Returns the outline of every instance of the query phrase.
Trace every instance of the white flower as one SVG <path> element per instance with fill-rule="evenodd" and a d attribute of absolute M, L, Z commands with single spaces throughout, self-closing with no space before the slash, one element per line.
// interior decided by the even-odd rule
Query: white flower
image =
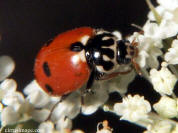
<path fill-rule="evenodd" d="M 140 33 L 135 32 L 134 35 L 127 39 L 131 40 L 130 41 L 131 43 L 133 39 L 136 39 L 138 43 L 138 49 L 139 51 L 137 59 L 136 57 L 137 62 L 141 68 L 146 67 L 157 68 L 159 64 L 158 60 L 157 59 L 158 56 L 162 55 L 162 53 L 160 49 L 162 47 L 161 42 L 161 40 L 159 39 L 155 39 L 151 37 L 144 35 L 138 34 Z"/>
<path fill-rule="evenodd" d="M 162 3 L 162 5 L 159 5 L 159 6 L 155 8 L 156 12 L 161 16 L 161 21 L 159 25 L 155 23 L 154 24 L 152 23 L 153 25 L 157 25 L 155 30 L 156 32 L 152 35 L 154 38 L 155 34 L 157 38 L 158 37 L 162 39 L 169 38 L 167 37 L 175 36 L 177 34 L 178 30 L 178 18 L 177 20 L 178 13 L 177 15 L 178 9 L 178 5 L 174 4 L 177 3 L 177 0 L 169 0 L 171 1 L 165 0 L 159 0 L 160 3 Z M 152 11 L 151 10 L 148 16 L 148 17 L 150 20 L 147 21 L 153 20 L 156 20 L 154 15 Z M 147 23 L 146 24 L 147 26 Z"/>
<path fill-rule="evenodd" d="M 171 13 L 173 14 L 172 21 L 173 21 L 178 24 L 178 8 L 177 8 Z"/>
<path fill-rule="evenodd" d="M 161 70 L 151 69 L 150 74 L 150 78 L 153 84 L 154 89 L 161 94 L 164 94 L 171 95 L 174 87 L 177 81 L 176 76 L 171 73 L 165 65 L 165 63 L 162 63 L 162 67 Z"/>
<path fill-rule="evenodd" d="M 143 27 L 144 35 L 141 36 L 143 36 L 152 43 L 152 45 L 156 47 L 161 48 L 163 47 L 161 41 L 163 34 L 161 32 L 162 28 L 156 23 L 152 23 L 149 21 L 147 21 Z"/>
<path fill-rule="evenodd" d="M 176 7 L 171 9 L 165 8 L 165 6 L 160 5 L 155 8 L 155 9 L 157 13 L 158 13 L 162 20 L 170 20 L 175 23 L 177 23 L 174 18 L 177 16 L 176 11 L 178 8 L 178 6 L 177 5 L 173 5 Z M 152 11 L 150 11 L 148 15 L 148 19 L 151 20 L 156 20 L 156 19 Z M 166 1 L 168 0 L 164 0 Z"/>
<path fill-rule="evenodd" d="M 41 109 L 39 110 L 35 109 L 37 110 L 33 110 L 32 114 L 32 118 L 37 121 L 40 122 L 41 122 L 45 121 L 48 117 L 50 113 L 50 110 L 46 109 Z"/>
<path fill-rule="evenodd" d="M 143 28 L 144 33 L 144 37 L 146 37 L 152 40 L 153 40 L 153 45 L 159 48 L 160 48 L 164 47 L 162 45 L 162 39 L 167 39 L 165 38 L 171 37 L 176 35 L 178 31 L 178 24 L 177 24 L 171 20 L 167 20 L 163 19 L 159 25 L 156 23 L 152 23 L 149 21 L 147 21 Z"/>
<path fill-rule="evenodd" d="M 5 126 L 11 124 L 15 124 L 20 118 L 20 114 L 15 111 L 13 107 L 7 106 L 9 107 L 5 107 L 2 111 L 1 114 L 1 118 L 2 126 Z"/>
<path fill-rule="evenodd" d="M 36 107 L 40 108 L 46 106 L 50 101 L 50 96 L 44 92 L 41 88 L 37 83 L 36 80 L 33 80 L 32 82 L 25 87 L 24 92 L 27 96 L 28 94 L 27 99 L 27 100 Z"/>
<path fill-rule="evenodd" d="M 160 24 L 159 26 L 159 30 L 157 31 L 160 36 L 160 38 L 164 39 L 167 38 L 174 36 L 178 33 L 178 23 L 173 22 L 175 21 L 169 20 L 165 20 L 163 19 Z"/>
<path fill-rule="evenodd" d="M 157 0 L 158 3 L 166 9 L 171 10 L 175 10 L 176 7 L 177 9 L 178 5 L 178 0 Z"/>
<path fill-rule="evenodd" d="M 20 121 L 24 121 L 32 118 L 33 119 L 39 122 L 45 121 L 49 115 L 50 112 L 49 109 L 41 108 L 43 109 L 35 109 L 33 104 L 29 103 L 28 98 L 25 99 L 23 94 L 17 91 L 15 91 L 17 86 L 15 81 L 10 79 L 7 79 L 0 84 L 3 94 L 3 96 L 2 103 L 8 107 L 2 109 L 2 113 L 1 115 L 2 119 L 1 120 L 4 125 L 12 124 L 12 123 Z M 41 105 L 44 105 L 44 102 L 38 102 L 42 100 L 39 100 L 39 99 L 35 101 L 37 101 L 37 105 L 40 105 L 39 107 L 43 107 Z"/>
<path fill-rule="evenodd" d="M 68 117 L 72 119 L 77 116 L 80 112 L 81 111 L 85 114 L 91 114 L 95 112 L 98 108 L 106 102 L 109 96 L 108 95 L 107 89 L 103 89 L 100 83 L 96 83 L 92 88 L 92 89 L 94 92 L 94 94 L 89 94 L 91 93 L 86 94 L 83 98 L 84 98 L 84 103 L 85 104 L 81 105 L 81 92 L 83 88 L 74 92 L 73 92 L 57 105 L 56 106 L 53 111 L 51 117 L 52 120 L 55 121 L 59 119 L 63 116 L 64 116 Z M 27 96 L 27 100 L 28 100 L 36 107 L 43 107 L 49 109 L 50 109 L 60 100 L 59 98 L 50 96 L 42 90 L 42 89 L 34 79 L 24 90 L 24 92 Z"/>
<path fill-rule="evenodd" d="M 143 132 L 146 133 L 173 133 L 172 130 L 173 129 L 175 128 L 175 125 L 171 124 L 169 121 L 163 120 L 165 121 L 157 121 L 153 123 L 155 124 L 151 125 L 150 124 L 147 128 L 147 131 Z"/>
<path fill-rule="evenodd" d="M 0 99 L 3 99 L 6 95 L 16 91 L 17 85 L 16 81 L 12 79 L 5 79 L 0 85 Z"/>
<path fill-rule="evenodd" d="M 13 72 L 15 67 L 15 63 L 11 57 L 7 56 L 0 56 L 0 81 L 4 80 L 6 78 Z"/>
<path fill-rule="evenodd" d="M 167 11 L 164 7 L 159 5 L 160 6 L 155 7 L 156 12 L 160 15 L 158 16 L 161 16 L 161 19 L 169 20 L 173 18 L 173 14 L 169 11 Z M 154 20 L 152 21 L 156 20 L 156 19 L 152 11 L 151 10 L 148 14 L 148 20 Z"/>
<path fill-rule="evenodd" d="M 14 108 L 14 110 L 18 111 L 21 106 L 24 102 L 25 99 L 24 98 L 23 94 L 19 92 L 14 92 L 6 94 L 2 101 L 3 104 L 6 105 L 10 106 Z"/>
<path fill-rule="evenodd" d="M 156 23 L 157 27 L 156 34 L 157 36 L 156 37 L 160 39 L 163 39 L 171 37 L 176 35 L 178 31 L 178 24 L 177 24 L 171 20 L 165 20 L 163 19 L 159 25 L 157 24 Z M 154 37 L 154 34 L 153 35 Z"/>
<path fill-rule="evenodd" d="M 72 93 L 66 98 L 58 104 L 55 108 L 52 113 L 51 119 L 54 121 L 58 120 L 59 119 L 64 116 L 69 117 L 71 119 L 75 118 L 80 112 L 81 104 L 81 98 L 79 93 L 75 92 Z"/>
<path fill-rule="evenodd" d="M 93 93 L 87 93 L 84 97 L 84 104 L 82 106 L 81 110 L 83 114 L 88 115 L 92 114 L 93 113 L 102 105 L 108 100 L 109 96 L 107 89 L 109 88 L 103 88 L 103 87 L 99 82 L 95 84 L 94 84 L 92 88 Z"/>
<path fill-rule="evenodd" d="M 164 57 L 166 61 L 170 64 L 178 64 L 178 39 L 177 39 L 173 41 L 171 48 L 169 48 L 167 53 L 166 53 Z"/>
<path fill-rule="evenodd" d="M 44 122 L 39 125 L 39 129 L 40 133 L 53 133 L 54 129 L 54 124 L 50 121 L 46 121 L 48 122 Z"/>
<path fill-rule="evenodd" d="M 78 92 L 77 91 L 72 93 L 68 96 L 62 101 L 55 105 L 60 99 L 60 97 L 54 97 L 50 96 L 42 90 L 42 89 L 34 79 L 24 90 L 24 92 L 27 96 L 27 100 L 29 100 L 32 105 L 39 108 L 39 107 L 43 107 L 45 109 L 49 109 L 51 110 L 54 106 L 54 110 L 50 113 L 52 113 L 50 119 L 54 122 L 55 122 L 63 118 L 63 116 L 66 116 L 67 118 L 71 118 L 71 119 L 78 115 L 80 113 L 81 103 L 81 94 Z"/>
<path fill-rule="evenodd" d="M 149 119 L 148 118 L 148 114 L 151 110 L 151 107 L 149 102 L 142 97 L 138 95 L 133 96 L 133 97 L 130 95 L 127 96 L 129 97 L 124 98 L 122 102 L 123 103 L 116 103 L 114 106 L 114 112 L 116 112 L 116 114 L 121 115 L 121 119 L 128 120 L 134 122 L 141 120 Z"/>
<path fill-rule="evenodd" d="M 139 35 L 141 34 L 135 33 L 131 38 L 130 36 L 130 40 L 132 40 L 136 38 L 138 42 L 139 56 L 138 54 L 137 61 L 138 63 L 142 68 L 146 66 L 153 68 L 157 68 L 159 64 L 158 60 L 157 59 L 158 56 L 162 55 L 162 53 L 161 48 L 163 47 L 162 40 L 167 38 L 170 37 L 175 36 L 178 32 L 178 21 L 173 19 L 177 18 L 177 11 L 176 10 L 173 12 L 168 11 L 162 7 L 160 6 L 156 8 L 156 10 L 162 17 L 162 19 L 160 24 L 150 22 L 150 20 L 149 19 L 143 27 L 144 35 Z M 155 20 L 153 13 L 152 12 L 148 15 L 151 20 Z M 176 9 L 178 10 L 178 8 Z"/>
<path fill-rule="evenodd" d="M 47 96 L 47 94 L 37 90 L 36 91 L 32 93 L 29 95 L 28 94 L 27 101 L 28 99 L 30 103 L 34 105 L 34 106 L 39 108 L 43 107 L 48 104 L 48 103 L 50 99 L 48 94 Z"/>
<path fill-rule="evenodd" d="M 42 91 L 41 87 L 39 86 L 36 80 L 32 80 L 24 89 L 23 91 L 25 95 L 29 95 L 34 92 L 36 91 L 40 91 L 41 90 Z"/>
<path fill-rule="evenodd" d="M 29 104 L 27 100 L 21 101 L 21 103 L 18 101 L 21 100 L 17 98 L 20 98 L 17 96 L 13 97 L 13 96 L 9 98 L 9 102 L 7 98 L 6 102 L 9 104 L 7 107 L 3 108 L 1 116 L 2 120 L 1 118 L 2 123 L 4 123 L 4 125 L 10 125 L 8 124 L 16 123 L 20 121 L 25 121 L 32 118 L 33 119 L 39 122 L 45 121 L 49 115 L 50 111 L 46 109 L 36 109 L 30 104 Z M 18 102 L 13 105 L 12 104 L 12 103 L 16 102 Z"/>
<path fill-rule="evenodd" d="M 61 131 L 65 129 L 71 129 L 72 127 L 72 123 L 71 119 L 68 118 L 64 116 L 62 117 L 57 121 L 56 125 L 56 129 L 59 131 Z"/>
<path fill-rule="evenodd" d="M 51 121 L 46 121 L 40 124 L 38 128 L 39 128 L 40 133 L 84 133 L 83 131 L 79 130 L 72 130 L 72 131 L 70 130 L 71 126 L 71 122 L 68 118 L 64 119 L 64 116 L 63 118 L 59 120 L 57 124 L 57 128 L 58 128 L 60 129 L 56 130 L 53 122 Z M 59 127 L 59 123 L 61 124 Z"/>
<path fill-rule="evenodd" d="M 158 113 L 162 116 L 166 117 L 167 118 L 172 118 L 178 116 L 177 104 L 176 103 L 177 101 L 173 99 L 166 96 L 162 96 L 158 103 L 154 104 L 153 107 L 156 111 Z"/>

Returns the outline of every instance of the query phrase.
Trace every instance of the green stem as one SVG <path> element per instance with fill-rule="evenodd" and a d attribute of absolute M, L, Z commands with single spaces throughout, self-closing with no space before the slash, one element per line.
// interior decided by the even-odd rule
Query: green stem
<path fill-rule="evenodd" d="M 157 12 L 155 9 L 155 8 L 150 1 L 151 0 L 146 0 L 146 2 L 148 6 L 153 13 L 158 24 L 160 24 L 162 19 L 162 18 Z"/>

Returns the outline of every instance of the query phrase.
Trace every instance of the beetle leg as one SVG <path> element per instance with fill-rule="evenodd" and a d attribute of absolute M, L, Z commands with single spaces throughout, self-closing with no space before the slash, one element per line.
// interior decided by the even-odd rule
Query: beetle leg
<path fill-rule="evenodd" d="M 132 41 L 131 45 L 135 47 L 135 54 L 131 61 L 136 71 L 140 76 L 141 74 L 141 70 L 139 65 L 136 61 L 135 59 L 138 57 L 138 50 L 137 45 L 138 47 L 138 42 L 136 42 L 136 38 Z"/>
<path fill-rule="evenodd" d="M 92 70 L 91 74 L 90 75 L 89 79 L 86 86 L 86 91 L 90 90 L 94 82 L 95 78 L 95 70 Z"/>
<path fill-rule="evenodd" d="M 132 62 L 132 63 L 137 73 L 137 74 L 142 75 L 141 70 L 139 65 L 135 60 L 133 57 Z"/>
<path fill-rule="evenodd" d="M 124 75 L 129 73 L 133 70 L 131 68 L 130 70 L 123 72 L 117 72 L 113 73 L 108 76 L 106 76 L 99 79 L 101 80 L 108 80 L 113 78 L 119 75 Z"/>
<path fill-rule="evenodd" d="M 94 94 L 92 93 L 94 93 L 91 89 L 92 86 L 95 80 L 96 74 L 96 72 L 94 68 L 91 73 L 88 81 L 86 87 L 84 91 L 82 91 L 81 100 L 81 104 L 84 105 L 84 96 L 88 93 Z"/>
<path fill-rule="evenodd" d="M 50 113 L 45 121 L 51 120 L 50 119 L 52 114 L 54 110 L 57 106 L 57 105 L 67 98 L 67 96 L 71 93 L 63 95 L 62 95 L 59 101 L 58 100 L 52 108 L 50 112 Z"/>

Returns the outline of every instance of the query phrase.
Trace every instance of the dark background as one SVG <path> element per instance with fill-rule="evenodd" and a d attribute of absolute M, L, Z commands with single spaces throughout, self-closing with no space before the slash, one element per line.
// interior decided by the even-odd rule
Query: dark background
<path fill-rule="evenodd" d="M 110 31 L 117 30 L 121 31 L 125 37 L 127 35 L 139 30 L 131 26 L 131 22 L 141 26 L 145 23 L 147 16 L 149 10 L 146 4 L 145 0 L 0 0 L 0 32 L 2 39 L 0 46 L 0 56 L 5 54 L 10 56 L 14 59 L 16 63 L 16 67 L 15 71 L 12 76 L 18 83 L 18 90 L 22 89 L 26 85 L 33 79 L 33 66 L 36 54 L 46 41 L 58 34 L 67 30 L 82 26 L 89 26 L 95 28 L 103 28 Z M 124 133 L 133 133 L 142 132 L 143 129 L 130 124 L 124 121 L 119 121 L 118 117 L 116 117 L 112 114 L 103 112 L 100 110 L 91 116 L 85 116 L 81 115 L 77 117 L 74 121 L 74 128 L 79 128 L 85 130 L 87 133 L 94 132 L 92 129 L 96 129 L 97 123 L 106 119 L 110 122 L 110 126 L 114 128 L 115 132 Z M 152 88 L 143 78 L 137 77 L 135 81 L 129 86 L 130 90 L 129 93 L 139 93 L 142 95 L 144 94 L 146 98 L 150 98 L 150 93 L 140 92 L 139 88 L 145 88 L 145 84 L 148 88 Z M 111 98 L 119 96 L 116 94 L 112 94 Z M 151 97 L 152 101 L 155 101 L 155 99 Z"/>

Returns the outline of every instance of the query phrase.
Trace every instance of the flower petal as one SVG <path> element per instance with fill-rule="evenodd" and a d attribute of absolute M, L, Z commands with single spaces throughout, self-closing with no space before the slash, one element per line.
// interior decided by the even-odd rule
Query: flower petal
<path fill-rule="evenodd" d="M 3 126 L 9 125 L 10 124 L 14 124 L 19 120 L 20 116 L 13 108 L 9 106 L 10 107 L 6 107 L 2 110 L 1 117 L 1 121 Z"/>
<path fill-rule="evenodd" d="M 72 93 L 61 102 L 57 105 L 52 113 L 51 119 L 54 121 L 55 121 L 62 117 L 63 116 L 65 116 L 71 119 L 72 119 L 78 115 L 80 111 L 81 105 L 81 97 L 79 93 L 75 92 Z"/>
<path fill-rule="evenodd" d="M 40 133 L 53 133 L 54 128 L 54 124 L 50 121 L 46 121 L 48 122 L 44 122 L 39 125 L 39 129 Z"/>
<path fill-rule="evenodd" d="M 167 53 L 165 55 L 165 60 L 170 64 L 178 64 L 178 39 L 177 39 L 173 41 L 171 48 L 169 48 Z"/>
<path fill-rule="evenodd" d="M 161 94 L 164 94 L 171 95 L 173 91 L 175 85 L 177 81 L 177 80 L 176 76 L 172 74 L 166 66 L 163 66 L 165 62 L 164 63 L 163 61 L 161 70 L 157 71 L 156 69 L 151 69 L 150 74 L 150 78 L 153 84 L 154 89 Z"/>
<path fill-rule="evenodd" d="M 9 93 L 15 92 L 16 88 L 17 88 L 17 84 L 15 80 L 11 79 L 7 79 L 3 81 L 0 85 L 0 99 L 4 98 L 5 95 Z"/>
<path fill-rule="evenodd" d="M 117 114 L 122 116 L 121 119 L 128 120 L 134 122 L 141 120 L 148 120 L 148 114 L 151 110 L 151 106 L 149 102 L 142 97 L 138 95 L 133 96 L 133 97 L 130 95 L 127 96 L 129 97 L 124 98 L 122 103 L 116 103 L 114 106 L 114 110 L 116 113 Z"/>
<path fill-rule="evenodd" d="M 32 118 L 37 121 L 40 122 L 41 122 L 45 121 L 48 117 L 50 113 L 51 112 L 47 109 L 43 109 L 39 110 L 34 110 L 32 113 Z"/>
<path fill-rule="evenodd" d="M 34 105 L 34 106 L 39 108 L 44 107 L 47 103 L 48 105 L 48 103 L 50 100 L 50 96 L 43 92 L 38 90 L 35 91 L 29 95 L 27 97 L 27 101 L 28 99 L 30 103 Z"/>
<path fill-rule="evenodd" d="M 0 69 L 1 67 L 0 72 L 0 81 L 4 80 L 6 78 L 13 72 L 15 67 L 15 63 L 11 57 L 7 56 L 0 56 Z"/>
<path fill-rule="evenodd" d="M 38 84 L 36 80 L 32 80 L 24 89 L 23 92 L 24 90 L 24 94 L 28 95 L 38 90 L 42 90 L 42 89 Z"/>
<path fill-rule="evenodd" d="M 178 1 L 176 0 L 157 0 L 158 3 L 165 8 L 171 10 L 173 10 L 178 7 Z"/>
<path fill-rule="evenodd" d="M 109 97 L 109 95 L 107 91 L 107 89 L 103 89 L 99 84 L 97 85 L 95 84 L 92 89 L 92 91 L 95 93 L 87 93 L 85 97 L 84 95 L 84 104 L 82 106 L 82 113 L 86 115 L 92 114 L 93 113 L 102 105 L 106 102 Z"/>
<path fill-rule="evenodd" d="M 162 116 L 166 117 L 167 118 L 172 118 L 178 116 L 178 111 L 176 107 L 176 103 L 177 101 L 173 99 L 166 96 L 162 96 L 158 103 L 154 104 L 153 106 L 157 113 L 158 113 Z"/>
<path fill-rule="evenodd" d="M 60 130 L 67 129 L 71 129 L 72 127 L 72 123 L 71 119 L 67 118 L 69 117 L 62 116 L 57 122 L 56 125 L 56 129 L 60 131 Z"/>
<path fill-rule="evenodd" d="M 19 109 L 21 105 L 24 101 L 25 100 L 23 94 L 19 92 L 11 92 L 13 93 L 9 93 L 5 95 L 2 101 L 3 104 L 6 105 L 13 107 L 16 111 Z"/>

